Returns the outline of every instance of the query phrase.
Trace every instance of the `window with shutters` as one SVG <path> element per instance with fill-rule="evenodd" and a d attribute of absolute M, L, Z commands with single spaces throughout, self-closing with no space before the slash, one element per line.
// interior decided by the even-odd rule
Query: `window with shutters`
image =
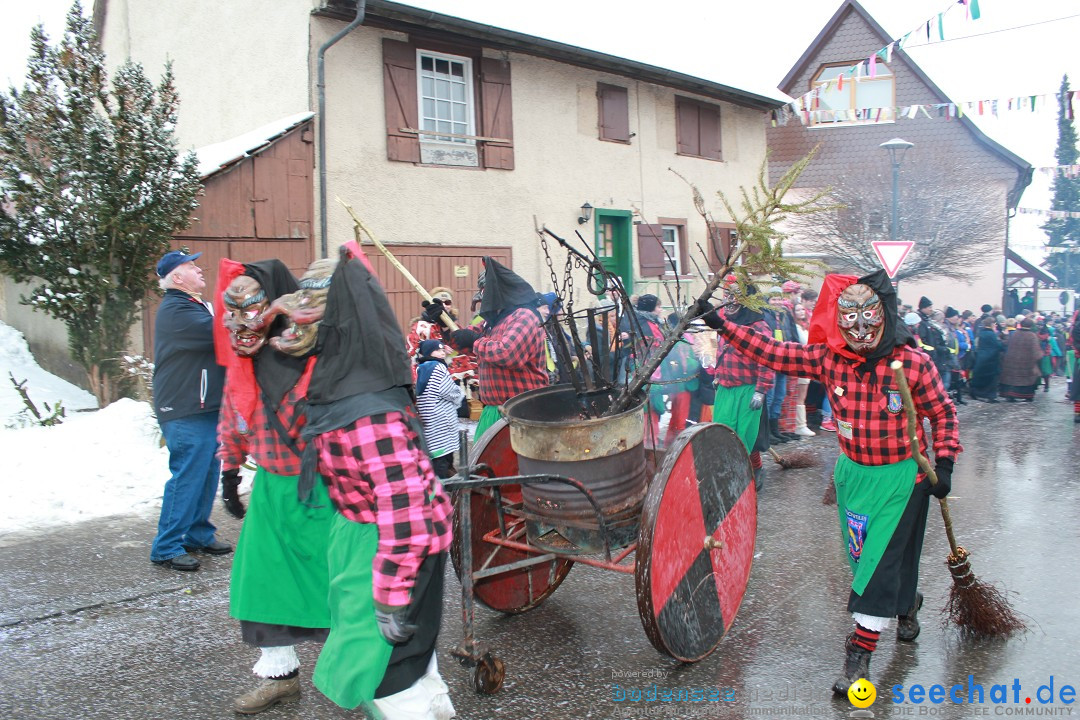
<path fill-rule="evenodd" d="M 712 273 L 716 272 L 727 263 L 732 251 L 737 245 L 737 230 L 734 223 L 729 223 L 710 221 L 708 225 L 709 237 L 707 251 L 709 268 Z"/>
<path fill-rule="evenodd" d="M 718 161 L 722 160 L 721 140 L 720 107 L 681 97 L 676 97 L 675 108 L 676 114 L 677 154 L 698 157 Z"/>
<path fill-rule="evenodd" d="M 614 142 L 629 144 L 631 136 L 629 125 L 628 90 L 624 87 L 615 86 L 602 83 L 597 84 L 597 93 L 599 108 L 599 139 Z"/>
<path fill-rule="evenodd" d="M 479 49 L 462 49 L 461 54 L 456 54 L 457 47 L 434 48 L 384 37 L 383 44 L 387 155 L 389 160 L 434 165 L 514 169 L 514 160 L 509 61 L 483 57 Z"/>

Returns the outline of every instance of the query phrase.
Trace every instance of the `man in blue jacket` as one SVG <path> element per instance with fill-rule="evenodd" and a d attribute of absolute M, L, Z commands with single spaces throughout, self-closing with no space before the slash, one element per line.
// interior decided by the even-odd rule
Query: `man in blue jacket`
<path fill-rule="evenodd" d="M 153 563 L 176 570 L 193 571 L 199 569 L 199 561 L 188 553 L 197 552 L 218 555 L 230 553 L 233 546 L 215 539 L 215 527 L 209 519 L 218 484 L 220 464 L 216 457 L 218 413 L 222 397 L 224 369 L 216 363 L 213 336 L 213 308 L 200 296 L 206 284 L 201 269 L 193 262 L 202 255 L 171 251 L 163 256 L 156 266 L 159 283 L 165 294 L 156 316 L 155 325 L 153 392 L 156 415 L 169 452 L 171 477 L 165 485 L 157 534 L 152 545 L 150 558 Z"/>

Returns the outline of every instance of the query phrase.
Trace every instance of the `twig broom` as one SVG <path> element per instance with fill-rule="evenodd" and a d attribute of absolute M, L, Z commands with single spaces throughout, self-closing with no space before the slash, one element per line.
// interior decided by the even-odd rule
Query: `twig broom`
<path fill-rule="evenodd" d="M 947 499 L 942 497 L 939 503 L 951 551 L 946 561 L 953 580 L 946 609 L 947 620 L 975 636 L 1006 637 L 1016 631 L 1025 629 L 1025 624 L 1015 613 L 1002 592 L 995 587 L 979 580 L 971 569 L 969 552 L 957 543 L 953 530 Z M 927 458 L 920 452 L 917 434 L 917 416 L 907 381 L 900 361 L 893 361 L 890 366 L 896 379 L 906 412 L 908 434 L 913 456 L 919 467 L 927 476 L 932 484 L 937 484 L 938 479 Z"/>

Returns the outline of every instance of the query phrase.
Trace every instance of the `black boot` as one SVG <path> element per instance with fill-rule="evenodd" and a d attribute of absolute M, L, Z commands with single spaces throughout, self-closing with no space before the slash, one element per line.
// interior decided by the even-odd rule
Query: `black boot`
<path fill-rule="evenodd" d="M 832 689 L 835 695 L 846 696 L 849 688 L 857 680 L 861 678 L 869 678 L 869 665 L 871 657 L 871 652 L 854 644 L 854 632 L 847 639 L 845 644 L 846 654 L 843 673 L 835 682 Z"/>
<path fill-rule="evenodd" d="M 913 605 L 906 614 L 898 616 L 897 633 L 897 640 L 904 642 L 913 642 L 918 636 L 921 630 L 917 615 L 923 603 L 923 596 L 921 592 L 917 592 L 915 600 Z"/>
<path fill-rule="evenodd" d="M 760 492 L 763 488 L 766 472 L 765 466 L 753 470 L 755 486 L 756 491 Z"/>
<path fill-rule="evenodd" d="M 775 444 L 785 443 L 789 440 L 780 434 L 779 427 L 779 419 L 769 419 L 770 435 L 771 441 Z"/>

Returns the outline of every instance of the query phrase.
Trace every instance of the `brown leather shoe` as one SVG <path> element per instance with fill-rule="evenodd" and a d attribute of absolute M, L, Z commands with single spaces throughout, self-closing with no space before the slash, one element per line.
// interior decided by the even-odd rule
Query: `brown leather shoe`
<path fill-rule="evenodd" d="M 287 679 L 262 679 L 257 687 L 237 699 L 234 703 L 234 711 L 240 714 L 251 715 L 259 713 L 277 704 L 297 701 L 300 697 L 300 690 L 299 677 L 295 676 Z"/>

